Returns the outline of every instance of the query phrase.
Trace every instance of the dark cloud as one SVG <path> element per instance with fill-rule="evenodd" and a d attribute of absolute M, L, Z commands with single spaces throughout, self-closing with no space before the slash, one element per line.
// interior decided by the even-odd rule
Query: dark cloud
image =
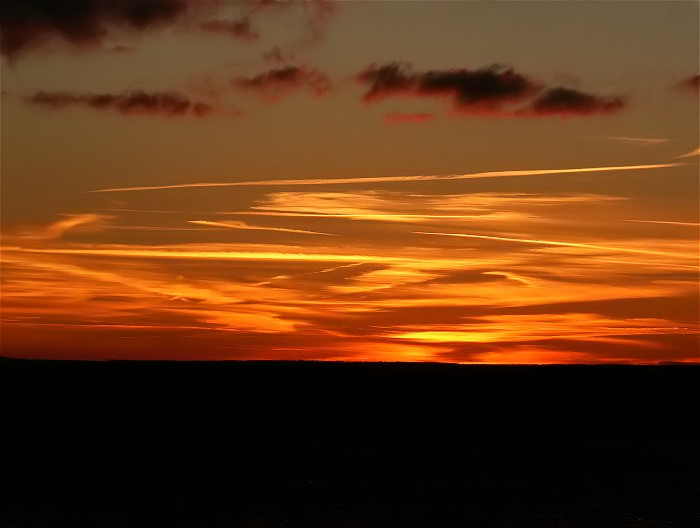
<path fill-rule="evenodd" d="M 524 114 L 545 115 L 559 115 L 563 116 L 574 115 L 581 115 L 604 114 L 621 110 L 625 104 L 621 97 L 600 97 L 573 89 L 562 87 L 555 87 L 548 89 L 534 100 L 529 107 L 525 109 Z"/>
<path fill-rule="evenodd" d="M 98 45 L 106 35 L 110 26 L 120 26 L 143 31 L 159 24 L 172 21 L 182 15 L 188 10 L 189 4 L 188 0 L 12 0 L 3 2 L 0 12 L 0 52 L 10 58 L 25 50 L 42 44 L 51 38 L 58 37 L 72 45 L 80 47 Z"/>
<path fill-rule="evenodd" d="M 372 66 L 360 74 L 359 79 L 371 86 L 364 96 L 365 101 L 372 102 L 389 96 L 402 95 L 427 96 L 447 96 L 452 98 L 458 107 L 498 107 L 504 103 L 518 102 L 537 90 L 537 86 L 533 81 L 509 68 L 503 68 L 495 65 L 477 70 L 458 69 L 452 70 L 434 70 L 421 73 L 413 73 L 409 65 L 398 63 L 392 63 L 380 67 Z"/>
<path fill-rule="evenodd" d="M 247 18 L 236 20 L 209 20 L 201 23 L 200 28 L 207 32 L 224 34 L 239 40 L 250 41 L 260 39 L 259 35 Z"/>
<path fill-rule="evenodd" d="M 72 47 L 81 48 L 98 47 L 117 30 L 146 31 L 158 25 L 182 23 L 184 27 L 210 33 L 224 34 L 236 39 L 251 41 L 261 38 L 256 25 L 265 17 L 265 13 L 273 15 L 287 13 L 302 28 L 298 40 L 290 44 L 297 51 L 320 42 L 325 36 L 326 27 L 336 11 L 336 4 L 329 0 L 242 0 L 232 3 L 239 12 L 229 19 L 218 19 L 215 12 L 223 5 L 232 5 L 222 0 L 4 0 L 0 12 L 0 53 L 12 60 L 24 52 L 62 41 Z"/>
<path fill-rule="evenodd" d="M 700 74 L 696 74 L 684 79 L 676 85 L 679 89 L 683 90 L 688 91 L 695 94 L 700 94 Z"/>
<path fill-rule="evenodd" d="M 495 65 L 475 70 L 460 69 L 414 72 L 409 64 L 394 62 L 380 66 L 373 65 L 359 74 L 358 80 L 370 87 L 362 98 L 366 102 L 375 102 L 388 97 L 403 96 L 426 97 L 446 97 L 452 101 L 457 114 L 473 115 L 477 114 L 507 117 L 542 116 L 551 115 L 585 115 L 609 113 L 624 108 L 624 100 L 620 97 L 601 97 L 565 87 L 548 87 L 510 68 Z"/>
<path fill-rule="evenodd" d="M 277 69 L 273 69 L 250 78 L 242 78 L 232 81 L 235 87 L 256 92 L 266 100 L 275 101 L 294 91 L 304 88 L 310 89 L 314 95 L 321 96 L 325 94 L 332 88 L 327 76 L 316 70 L 293 66 L 288 66 Z"/>
<path fill-rule="evenodd" d="M 501 69 L 495 65 L 488 68 L 472 71 L 466 70 L 430 71 L 423 74 L 420 80 L 419 88 L 422 93 L 431 94 L 442 94 L 453 95 L 459 105 L 469 106 L 474 105 L 497 106 L 504 102 L 518 101 L 532 93 L 536 87 L 534 83 L 527 78 L 511 69 Z"/>
<path fill-rule="evenodd" d="M 186 96 L 175 92 L 155 92 L 134 91 L 123 94 L 75 94 L 67 92 L 38 92 L 26 99 L 29 103 L 40 106 L 58 109 L 70 106 L 83 106 L 95 109 L 112 110 L 125 114 L 134 115 L 152 115 L 175 116 L 193 115 L 201 117 L 205 117 L 214 113 L 214 108 L 205 103 L 191 100 Z"/>
<path fill-rule="evenodd" d="M 369 89 L 363 97 L 365 101 L 370 102 L 382 99 L 389 96 L 400 95 L 415 92 L 418 74 L 413 74 L 410 70 L 410 66 L 403 63 L 395 62 L 381 66 L 372 65 L 358 75 L 358 80 L 369 85 Z"/>
<path fill-rule="evenodd" d="M 104 50 L 108 53 L 115 53 L 119 54 L 124 53 L 130 53 L 136 51 L 136 49 L 132 47 L 121 45 L 116 45 L 106 50 Z"/>

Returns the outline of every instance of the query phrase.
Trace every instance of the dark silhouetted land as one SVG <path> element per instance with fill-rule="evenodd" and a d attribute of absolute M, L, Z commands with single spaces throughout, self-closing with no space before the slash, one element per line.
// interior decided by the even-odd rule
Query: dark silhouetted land
<path fill-rule="evenodd" d="M 281 527 L 298 528 L 403 527 L 626 528 L 700 526 L 700 367 L 675 365 L 647 367 L 605 366 L 494 367 L 423 364 L 372 364 L 287 362 L 196 363 L 104 362 L 97 363 L 0 360 L 0 393 L 3 447 L 0 474 L 0 528 L 148 528 Z"/>

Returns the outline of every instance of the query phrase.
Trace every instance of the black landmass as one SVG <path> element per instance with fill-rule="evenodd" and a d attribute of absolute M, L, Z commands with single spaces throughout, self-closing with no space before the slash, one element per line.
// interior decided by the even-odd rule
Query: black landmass
<path fill-rule="evenodd" d="M 265 528 L 434 527 L 593 528 L 700 527 L 700 366 L 499 366 L 290 362 L 79 362 L 0 359 L 1 454 L 0 463 L 0 528 Z"/>

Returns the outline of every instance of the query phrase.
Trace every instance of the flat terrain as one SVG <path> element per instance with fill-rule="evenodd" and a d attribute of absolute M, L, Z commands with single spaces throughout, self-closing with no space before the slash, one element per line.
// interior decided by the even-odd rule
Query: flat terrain
<path fill-rule="evenodd" d="M 94 363 L 0 360 L 0 398 L 3 442 L 0 472 L 0 528 L 34 528 L 395 527 L 635 528 L 700 526 L 700 366 L 579 366 L 511 367 L 416 364 L 373 364 L 245 362 L 207 363 L 106 362 Z"/>

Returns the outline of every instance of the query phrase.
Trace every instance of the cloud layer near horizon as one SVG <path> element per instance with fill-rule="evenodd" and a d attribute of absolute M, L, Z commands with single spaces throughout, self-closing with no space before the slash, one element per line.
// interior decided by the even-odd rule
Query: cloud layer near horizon
<path fill-rule="evenodd" d="M 651 236 L 643 223 L 615 220 L 630 200 L 610 195 L 531 193 L 420 194 L 379 190 L 352 192 L 272 192 L 245 211 L 198 213 L 200 220 L 188 220 L 193 213 L 119 211 L 71 216 L 4 242 L 4 345 L 15 354 L 31 354 L 31 348 L 53 343 L 55 351 L 75 357 L 89 357 L 90 351 L 70 338 L 77 333 L 100 340 L 105 357 L 157 357 L 167 341 L 169 358 L 225 359 L 301 359 L 439 361 L 513 363 L 575 363 L 692 361 L 698 326 L 691 316 L 696 301 L 697 243 L 685 224 L 649 219 L 678 234 Z M 185 231 L 179 244 L 139 244 L 130 231 L 117 243 L 100 241 L 110 227 L 135 227 L 141 222 L 167 229 L 182 225 L 222 227 L 205 243 L 197 232 Z M 254 225 L 230 218 L 248 214 L 257 216 Z M 339 238 L 332 243 L 318 234 L 336 234 Z"/>

